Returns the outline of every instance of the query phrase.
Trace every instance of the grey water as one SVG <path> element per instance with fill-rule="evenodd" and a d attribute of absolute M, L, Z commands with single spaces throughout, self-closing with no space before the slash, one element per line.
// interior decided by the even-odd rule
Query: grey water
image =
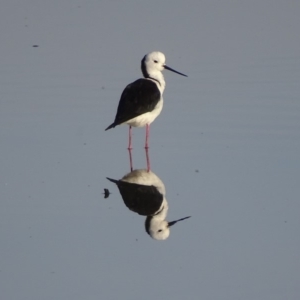
<path fill-rule="evenodd" d="M 294 1 L 174 1 L 172 5 L 166 1 L 62 1 L 40 2 L 32 0 L 18 1 L 3 0 L 0 12 L 0 149 L 0 281 L 1 299 L 184 299 L 262 299 L 266 300 L 299 299 L 300 253 L 299 219 L 300 203 L 300 51 L 299 27 L 300 2 Z M 141 217 L 125 208 L 116 186 L 110 184 L 105 177 L 119 179 L 130 170 L 127 147 L 129 127 L 119 126 L 105 133 L 105 128 L 113 121 L 121 92 L 127 84 L 141 77 L 140 62 L 144 54 L 154 50 L 165 52 L 166 64 L 187 74 L 188 79 L 164 70 L 166 85 L 163 111 L 150 127 L 150 147 L 151 169 L 164 182 L 169 208 L 169 220 L 191 215 L 190 219 L 175 226 L 166 241 L 155 241 L 145 234 Z M 146 168 L 144 147 L 145 129 L 133 128 L 133 162 L 135 170 Z M 104 199 L 103 188 L 109 188 L 111 195 Z"/>

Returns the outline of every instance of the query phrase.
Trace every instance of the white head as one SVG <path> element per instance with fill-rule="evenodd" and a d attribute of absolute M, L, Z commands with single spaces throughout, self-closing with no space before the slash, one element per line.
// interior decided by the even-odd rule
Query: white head
<path fill-rule="evenodd" d="M 145 225 L 149 227 L 146 229 L 148 233 L 153 239 L 160 240 L 164 240 L 168 238 L 170 234 L 170 231 L 168 222 L 165 220 L 158 219 L 154 216 L 155 217 L 148 217 L 147 216 Z"/>
<path fill-rule="evenodd" d="M 143 60 L 142 58 L 141 66 L 144 77 L 148 78 L 152 74 L 157 72 L 161 72 L 164 68 L 165 64 L 165 56 L 162 52 L 156 51 L 154 51 L 144 56 Z"/>
<path fill-rule="evenodd" d="M 180 221 L 181 221 L 191 217 L 190 216 L 183 218 L 180 219 L 175 221 L 169 222 L 165 220 L 167 213 L 168 209 L 163 207 L 162 211 L 156 215 L 147 217 L 145 223 L 145 227 L 146 231 L 153 239 L 160 240 L 164 240 L 168 238 L 170 234 L 170 227 Z"/>
<path fill-rule="evenodd" d="M 169 70 L 183 76 L 188 76 L 186 75 L 181 73 L 167 66 L 166 67 L 165 60 L 166 62 L 165 56 L 162 52 L 156 51 L 154 51 L 144 56 L 144 57 L 141 62 L 141 66 L 142 72 L 145 78 L 151 78 L 157 80 L 163 88 L 161 89 L 164 89 L 165 85 L 164 79 L 162 74 L 161 72 L 165 69 Z"/>

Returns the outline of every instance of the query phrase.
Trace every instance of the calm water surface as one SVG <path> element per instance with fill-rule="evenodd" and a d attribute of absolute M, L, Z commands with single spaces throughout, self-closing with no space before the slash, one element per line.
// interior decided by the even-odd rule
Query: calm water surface
<path fill-rule="evenodd" d="M 180 1 L 172 8 L 160 2 L 157 10 L 136 2 L 138 14 L 121 2 L 94 2 L 76 5 L 67 0 L 33 7 L 31 1 L 15 4 L 7 0 L 1 14 L 4 24 L 0 30 L 7 43 L 1 43 L 0 139 L 1 147 L 0 289 L 4 299 L 140 299 L 181 298 L 198 299 L 299 299 L 300 251 L 299 229 L 300 111 L 300 57 L 298 52 L 299 4 L 282 5 L 276 0 L 271 6 L 259 2 L 237 6 L 230 3 Z M 145 234 L 144 219 L 126 208 L 116 186 L 107 181 L 106 177 L 118 179 L 130 171 L 127 147 L 128 127 L 119 126 L 109 131 L 103 131 L 113 120 L 121 92 L 126 85 L 141 76 L 139 65 L 144 54 L 155 49 L 165 52 L 169 65 L 187 74 L 188 79 L 164 71 L 167 84 L 164 95 L 165 103 L 162 113 L 150 127 L 150 152 L 151 170 L 164 182 L 169 207 L 168 221 L 191 215 L 190 219 L 175 225 L 166 241 L 155 241 Z M 145 128 L 133 130 L 133 162 L 135 170 L 147 168 L 144 147 Z M 174 18 L 164 18 L 175 15 L 188 22 L 178 24 Z M 103 188 L 109 188 L 111 195 L 104 200 Z M 141 13 L 157 11 L 154 17 Z"/>

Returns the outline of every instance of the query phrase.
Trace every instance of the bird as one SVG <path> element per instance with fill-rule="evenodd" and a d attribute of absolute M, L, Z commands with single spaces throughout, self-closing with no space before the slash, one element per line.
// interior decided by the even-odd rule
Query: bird
<path fill-rule="evenodd" d="M 170 234 L 170 227 L 180 221 L 190 218 L 190 216 L 169 222 L 166 220 L 169 207 L 165 197 L 166 191 L 164 184 L 156 174 L 151 171 L 143 169 L 138 169 L 126 174 L 122 179 L 117 180 L 107 177 L 108 180 L 116 184 L 119 190 L 125 205 L 132 211 L 141 215 L 146 216 L 145 225 L 145 230 L 149 235 L 151 237 L 156 240 L 164 240 L 168 238 Z"/>
<path fill-rule="evenodd" d="M 121 95 L 114 122 L 104 130 L 108 130 L 122 124 L 126 124 L 129 125 L 129 140 L 128 149 L 132 149 L 132 127 L 142 127 L 146 126 L 146 135 L 145 148 L 148 149 L 149 129 L 150 125 L 162 111 L 163 105 L 163 97 L 162 97 L 166 84 L 162 72 L 165 69 L 186 77 L 186 75 L 175 70 L 169 67 L 165 64 L 166 59 L 164 54 L 158 51 L 154 51 L 144 56 L 141 62 L 141 68 L 144 78 L 140 78 L 126 86 Z"/>

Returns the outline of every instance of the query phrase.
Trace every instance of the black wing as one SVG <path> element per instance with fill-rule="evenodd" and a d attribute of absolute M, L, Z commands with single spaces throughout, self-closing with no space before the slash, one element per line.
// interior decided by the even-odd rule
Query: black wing
<path fill-rule="evenodd" d="M 158 191 L 156 187 L 152 185 L 150 186 L 137 184 L 133 183 L 125 182 L 121 180 L 115 180 L 110 178 L 106 178 L 109 180 L 117 184 L 118 187 L 123 200 L 126 206 L 131 210 L 139 214 L 144 216 L 153 215 L 159 210 L 163 201 L 163 195 Z"/>
<path fill-rule="evenodd" d="M 121 96 L 118 107 L 117 112 L 114 123 L 109 126 L 106 130 L 112 128 L 116 126 L 140 115 L 152 111 L 160 100 L 160 92 L 157 86 L 153 81 L 146 79 L 139 79 L 134 82 L 128 85 L 124 90 Z"/>

